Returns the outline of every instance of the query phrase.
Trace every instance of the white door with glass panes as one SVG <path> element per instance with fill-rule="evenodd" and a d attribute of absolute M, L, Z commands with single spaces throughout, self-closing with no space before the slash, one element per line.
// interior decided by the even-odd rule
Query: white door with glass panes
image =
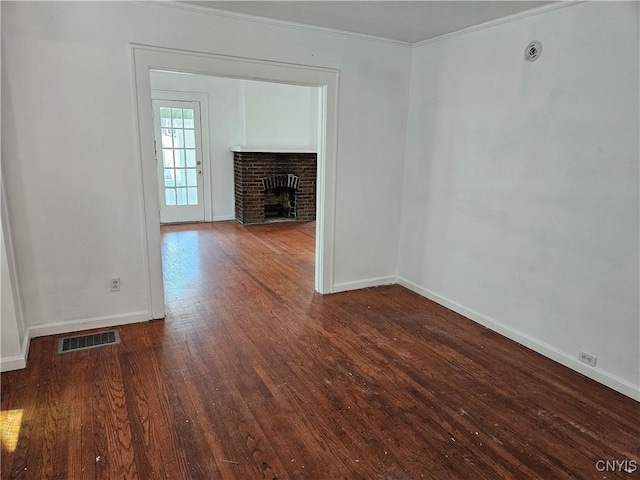
<path fill-rule="evenodd" d="M 200 115 L 200 102 L 153 100 L 156 146 L 156 161 L 157 165 L 161 223 L 172 223 L 204 221 L 205 216 L 204 203 L 203 175 Z"/>

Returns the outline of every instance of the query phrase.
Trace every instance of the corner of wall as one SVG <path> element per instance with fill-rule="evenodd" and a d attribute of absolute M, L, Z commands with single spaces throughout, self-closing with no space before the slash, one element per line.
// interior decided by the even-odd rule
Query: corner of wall
<path fill-rule="evenodd" d="M 246 145 L 247 140 L 246 129 L 246 80 L 240 80 L 239 99 L 239 108 L 238 106 L 240 124 L 241 128 L 240 135 L 241 145 Z"/>
<path fill-rule="evenodd" d="M 31 339 L 28 331 L 27 331 L 23 340 L 21 350 L 21 354 L 19 355 L 8 357 L 4 357 L 0 358 L 0 372 L 6 372 L 26 368 L 27 364 L 30 344 Z"/>
<path fill-rule="evenodd" d="M 10 335 L 10 340 L 21 354 L 2 358 L 0 364 L 2 370 L 24 368 L 28 352 L 29 342 L 29 337 L 26 329 L 24 315 L 24 303 L 14 255 L 13 240 L 5 187 L 4 186 L 4 176 L 0 180 L 0 235 L 1 253 L 3 266 L 2 271 L 2 283 L 8 282 L 8 298 L 11 316 L 7 318 L 3 315 L 1 328 L 5 331 L 5 340 L 9 335 L 6 331 L 8 328 Z M 6 289 L 6 285 L 1 286 Z"/>
<path fill-rule="evenodd" d="M 409 76 L 407 88 L 407 106 L 405 114 L 405 132 L 403 149 L 401 157 L 402 159 L 401 167 L 402 173 L 401 197 L 399 217 L 400 217 L 397 234 L 396 245 L 395 271 L 394 275 L 396 280 L 400 272 L 400 256 L 402 236 L 403 225 L 405 221 L 404 209 L 405 203 L 405 167 L 407 162 L 409 135 L 410 110 L 411 100 L 413 93 L 413 63 L 414 51 L 411 47 L 409 55 Z"/>

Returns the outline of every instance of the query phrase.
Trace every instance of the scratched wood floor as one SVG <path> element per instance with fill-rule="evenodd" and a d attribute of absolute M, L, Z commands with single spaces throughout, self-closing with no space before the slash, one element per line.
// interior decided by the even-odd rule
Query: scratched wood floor
<path fill-rule="evenodd" d="M 640 460 L 640 404 L 561 366 L 397 285 L 326 296 L 313 294 L 314 223 L 242 227 L 232 222 L 163 227 L 163 248 L 167 310 L 167 320 L 121 327 L 122 345 L 56 355 L 57 335 L 32 340 L 28 369 L 2 375 L 2 479 L 10 479 L 354 479 L 551 479 L 640 478 L 640 473 L 598 472 L 597 460 Z"/>

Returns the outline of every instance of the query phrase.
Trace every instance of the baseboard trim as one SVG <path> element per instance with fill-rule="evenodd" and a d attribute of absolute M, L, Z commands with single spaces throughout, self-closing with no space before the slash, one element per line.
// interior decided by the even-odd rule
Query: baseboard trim
<path fill-rule="evenodd" d="M 102 317 L 87 318 L 63 322 L 55 322 L 30 326 L 28 329 L 29 338 L 34 338 L 43 336 L 74 332 L 99 328 L 108 327 L 143 322 L 150 320 L 149 312 L 132 312 L 125 314 Z"/>
<path fill-rule="evenodd" d="M 359 281 L 338 283 L 334 284 L 332 290 L 331 288 L 331 293 L 338 293 L 346 291 L 361 289 L 386 285 L 391 285 L 396 283 L 396 277 L 392 276 L 387 276 L 383 277 L 377 277 Z"/>
<path fill-rule="evenodd" d="M 212 219 L 213 222 L 235 220 L 235 215 L 231 214 L 233 215 L 226 215 L 214 216 Z"/>
<path fill-rule="evenodd" d="M 5 372 L 22 369 L 26 367 L 26 357 L 20 355 L 16 356 L 2 358 L 0 360 L 0 371 Z"/>
<path fill-rule="evenodd" d="M 26 368 L 28 358 L 30 343 L 31 338 L 30 338 L 28 330 L 25 334 L 24 342 L 23 342 L 21 350 L 21 355 L 3 358 L 0 358 L 0 372 L 6 372 Z"/>
<path fill-rule="evenodd" d="M 561 364 L 633 399 L 640 402 L 640 387 L 598 367 L 590 367 L 582 364 L 565 352 L 560 350 L 478 312 L 468 308 L 456 302 L 443 297 L 432 291 L 424 288 L 402 277 L 396 277 L 397 283 L 408 289 L 474 321 Z"/>
<path fill-rule="evenodd" d="M 43 336 L 76 332 L 80 331 L 149 321 L 149 312 L 133 312 L 125 314 L 102 317 L 98 317 L 61 322 L 55 322 L 36 325 L 28 327 L 22 349 L 22 355 L 0 358 L 0 371 L 4 372 L 26 368 L 27 363 L 31 339 Z"/>

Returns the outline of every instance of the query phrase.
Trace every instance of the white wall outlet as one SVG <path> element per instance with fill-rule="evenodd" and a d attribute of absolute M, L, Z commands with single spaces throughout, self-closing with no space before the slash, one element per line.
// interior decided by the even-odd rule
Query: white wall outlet
<path fill-rule="evenodd" d="M 580 361 L 589 365 L 593 367 L 595 367 L 597 361 L 597 357 L 595 356 L 582 351 L 580 351 L 579 354 L 579 359 Z"/>
<path fill-rule="evenodd" d="M 115 278 L 111 278 L 110 281 L 110 291 L 113 292 L 119 292 L 121 288 L 121 281 L 119 277 Z"/>

